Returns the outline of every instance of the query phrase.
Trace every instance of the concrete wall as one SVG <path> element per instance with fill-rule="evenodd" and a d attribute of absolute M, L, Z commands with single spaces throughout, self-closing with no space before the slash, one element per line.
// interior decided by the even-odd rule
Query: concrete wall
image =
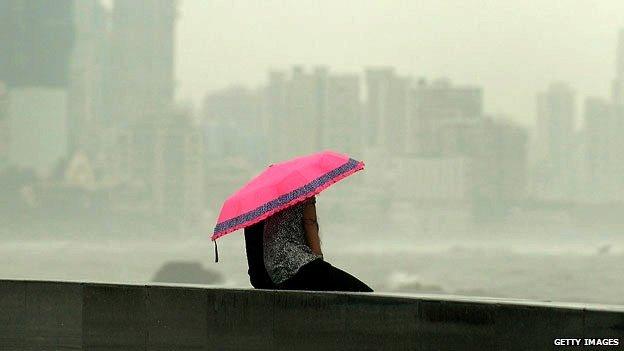
<path fill-rule="evenodd" d="M 488 299 L 477 300 L 430 296 L 411 297 L 361 293 L 357 294 L 221 289 L 186 286 L 167 286 L 0 280 L 0 350 L 333 350 L 546 350 L 563 348 L 552 344 L 555 338 L 620 338 L 620 347 L 624 342 L 624 308 L 523 302 Z"/>

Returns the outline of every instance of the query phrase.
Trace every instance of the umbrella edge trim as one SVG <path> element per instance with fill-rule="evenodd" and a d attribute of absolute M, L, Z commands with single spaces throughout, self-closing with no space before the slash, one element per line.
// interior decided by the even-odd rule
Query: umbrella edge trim
<path fill-rule="evenodd" d="M 331 185 L 364 168 L 364 162 L 350 158 L 346 163 L 330 171 L 310 182 L 292 191 L 266 203 L 246 213 L 217 224 L 211 239 L 213 241 L 225 235 L 247 226 L 254 224 L 287 207 L 291 206 L 312 196 L 316 195 Z"/>

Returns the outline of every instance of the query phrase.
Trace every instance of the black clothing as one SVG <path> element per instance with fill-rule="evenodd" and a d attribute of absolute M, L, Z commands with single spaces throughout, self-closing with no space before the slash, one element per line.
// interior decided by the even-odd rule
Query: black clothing
<path fill-rule="evenodd" d="M 250 278 L 250 282 L 253 287 L 259 289 L 275 289 L 275 285 L 268 274 L 264 263 L 263 252 L 263 238 L 264 220 L 248 227 L 244 228 L 245 238 L 246 252 L 248 264 L 248 273 Z"/>
<path fill-rule="evenodd" d="M 321 259 L 317 259 L 302 266 L 294 276 L 277 285 L 277 289 L 294 290 L 329 291 L 374 292 L 371 288 L 357 278 Z"/>
<path fill-rule="evenodd" d="M 316 259 L 302 266 L 295 275 L 284 281 L 278 285 L 274 284 L 269 275 L 264 264 L 263 245 L 263 240 L 264 220 L 244 229 L 245 235 L 245 242 L 248 265 L 248 273 L 250 278 L 250 282 L 253 287 L 259 289 L 274 289 L 324 291 L 343 291 L 366 292 L 373 292 L 373 290 L 363 282 L 346 272 L 333 266 L 321 258 Z"/>

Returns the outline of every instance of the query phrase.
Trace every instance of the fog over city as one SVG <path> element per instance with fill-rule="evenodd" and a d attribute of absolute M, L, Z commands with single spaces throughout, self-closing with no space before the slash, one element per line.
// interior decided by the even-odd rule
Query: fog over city
<path fill-rule="evenodd" d="M 180 20 L 177 28 L 178 50 L 176 66 L 179 98 L 199 101 L 207 91 L 222 88 L 234 83 L 258 85 L 266 78 L 266 69 L 283 67 L 293 64 L 327 64 L 337 71 L 357 72 L 369 65 L 393 66 L 402 74 L 432 78 L 447 76 L 458 82 L 483 86 L 485 110 L 490 113 L 506 113 L 516 121 L 528 125 L 534 124 L 535 92 L 544 88 L 552 79 L 569 81 L 581 96 L 610 94 L 610 81 L 613 77 L 614 53 L 618 26 L 622 25 L 623 4 L 616 0 L 594 2 L 581 0 L 547 1 L 424 0 L 420 1 L 272 1 L 183 1 L 180 6 Z"/>
<path fill-rule="evenodd" d="M 270 164 L 327 149 L 364 161 L 366 168 L 317 195 L 318 220 L 325 258 L 381 292 L 426 293 L 617 304 L 624 304 L 624 218 L 624 6 L 618 1 L 503 2 L 483 1 L 338 1 L 60 0 L 52 2 L 5 0 L 0 7 L 0 278 L 143 283 L 187 283 L 250 288 L 242 229 L 219 239 L 219 262 L 214 263 L 213 229 L 225 199 Z"/>

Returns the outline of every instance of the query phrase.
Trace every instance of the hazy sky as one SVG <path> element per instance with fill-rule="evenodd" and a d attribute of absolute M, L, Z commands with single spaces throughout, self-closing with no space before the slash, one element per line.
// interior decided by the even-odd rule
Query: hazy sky
<path fill-rule="evenodd" d="M 182 0 L 178 25 L 177 60 L 178 98 L 198 102 L 206 92 L 238 83 L 254 86 L 264 83 L 268 68 L 288 68 L 293 64 L 328 64 L 334 71 L 357 72 L 368 65 L 392 65 L 402 74 L 431 78 L 447 76 L 457 83 L 484 86 L 486 112 L 505 113 L 524 124 L 532 125 L 535 117 L 535 94 L 553 80 L 567 80 L 578 93 L 579 101 L 587 95 L 609 95 L 614 69 L 617 30 L 624 25 L 624 0 L 544 0 L 455 0 L 380 1 L 344 0 L 318 1 L 299 0 L 285 1 Z"/>

